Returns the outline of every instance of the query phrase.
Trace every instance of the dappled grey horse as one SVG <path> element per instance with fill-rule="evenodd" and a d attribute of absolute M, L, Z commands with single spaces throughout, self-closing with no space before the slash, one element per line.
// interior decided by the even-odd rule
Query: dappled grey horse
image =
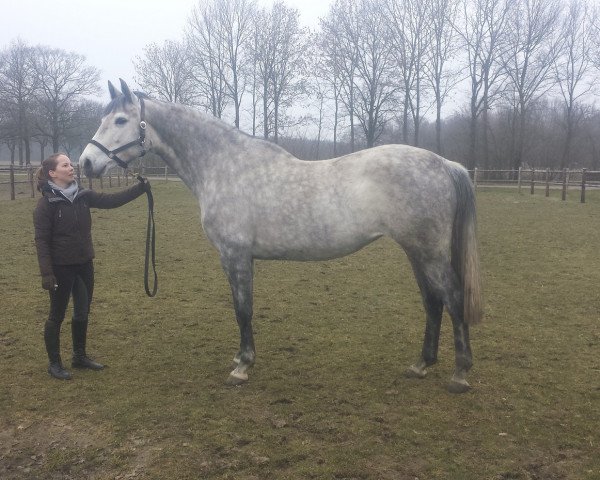
<path fill-rule="evenodd" d="M 208 238 L 217 249 L 232 290 L 234 308 L 241 335 L 240 348 L 234 359 L 235 367 L 228 379 L 229 384 L 240 384 L 248 380 L 248 370 L 256 361 L 252 326 L 253 304 L 253 264 L 255 259 L 326 260 L 350 254 L 385 235 L 396 241 L 408 255 L 421 292 L 426 313 L 425 339 L 420 357 L 405 373 L 423 379 L 427 367 L 436 363 L 443 307 L 452 318 L 455 349 L 455 371 L 448 387 L 451 392 L 464 392 L 470 387 L 465 378 L 472 365 L 468 326 L 478 322 L 482 315 L 474 193 L 467 171 L 459 165 L 426 150 L 403 145 L 381 146 L 330 160 L 314 161 L 299 160 L 278 146 L 247 135 L 217 119 L 185 106 L 158 101 L 131 91 L 121 79 L 121 92 L 108 82 L 112 100 L 106 108 L 99 129 L 80 157 L 80 165 L 87 176 L 97 177 L 116 164 L 124 166 L 150 149 L 174 170 L 197 197 L 201 210 L 201 223 Z"/>

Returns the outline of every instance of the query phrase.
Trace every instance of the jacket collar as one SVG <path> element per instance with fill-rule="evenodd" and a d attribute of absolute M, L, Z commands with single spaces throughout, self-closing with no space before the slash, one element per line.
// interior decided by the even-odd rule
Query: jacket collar
<path fill-rule="evenodd" d="M 41 189 L 42 195 L 47 198 L 48 202 L 52 204 L 59 202 L 63 202 L 72 203 L 58 190 L 53 189 L 47 182 Z M 78 188 L 78 192 L 75 198 L 75 202 L 81 196 L 87 192 L 88 190 L 80 186 Z"/>

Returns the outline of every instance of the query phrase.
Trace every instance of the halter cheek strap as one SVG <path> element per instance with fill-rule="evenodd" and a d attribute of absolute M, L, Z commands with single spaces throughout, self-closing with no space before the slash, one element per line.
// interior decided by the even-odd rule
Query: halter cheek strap
<path fill-rule="evenodd" d="M 93 139 L 89 143 L 97 147 L 111 159 L 115 161 L 118 165 L 124 169 L 128 169 L 128 163 L 119 158 L 117 154 L 133 146 L 142 146 L 142 151 L 139 157 L 144 156 L 147 152 L 145 144 L 146 129 L 147 125 L 144 119 L 145 117 L 145 106 L 143 98 L 139 98 L 141 108 L 140 111 L 139 138 L 113 150 L 110 150 L 102 144 Z"/>

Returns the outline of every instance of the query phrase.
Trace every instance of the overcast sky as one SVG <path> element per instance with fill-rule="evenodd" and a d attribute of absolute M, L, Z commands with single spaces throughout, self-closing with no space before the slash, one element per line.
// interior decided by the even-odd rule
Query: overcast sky
<path fill-rule="evenodd" d="M 75 52 L 86 56 L 87 64 L 101 70 L 101 81 L 104 91 L 101 100 L 108 101 L 108 94 L 105 88 L 108 80 L 115 82 L 122 78 L 135 87 L 133 79 L 134 71 L 131 60 L 137 55 L 142 55 L 144 46 L 154 42 L 159 44 L 168 39 L 180 41 L 188 16 L 199 0 L 0 0 L 0 48 L 6 48 L 10 42 L 19 38 L 31 45 L 40 44 Z M 330 0 L 285 0 L 286 4 L 299 10 L 301 23 L 306 26 L 316 26 L 319 18 L 326 15 Z M 261 5 L 271 5 L 273 0 L 258 0 Z"/>

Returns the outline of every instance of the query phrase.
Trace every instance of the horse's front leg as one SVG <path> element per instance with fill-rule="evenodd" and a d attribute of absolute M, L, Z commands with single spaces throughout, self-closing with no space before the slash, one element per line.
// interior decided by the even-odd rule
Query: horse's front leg
<path fill-rule="evenodd" d="M 239 351 L 234 358 L 235 368 L 230 374 L 226 383 L 230 385 L 240 385 L 248 380 L 248 371 L 255 361 L 255 350 L 252 326 L 253 304 L 253 262 L 251 258 L 246 256 L 225 256 L 221 259 L 224 271 L 227 275 L 231 288 L 236 318 L 240 331 L 241 338 Z"/>

